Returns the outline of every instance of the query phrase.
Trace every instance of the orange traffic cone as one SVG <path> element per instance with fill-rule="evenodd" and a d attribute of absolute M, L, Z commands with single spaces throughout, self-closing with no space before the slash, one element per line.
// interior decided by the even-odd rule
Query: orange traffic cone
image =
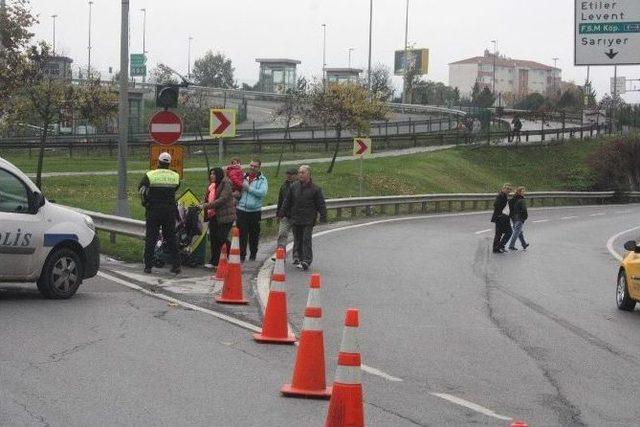
<path fill-rule="evenodd" d="M 339 354 L 333 390 L 325 423 L 325 427 L 339 427 L 343 426 L 358 427 L 364 426 L 364 418 L 361 376 L 361 359 L 357 337 L 357 329 L 359 325 L 359 313 L 357 309 L 348 309 L 345 318 L 345 326 Z"/>
<path fill-rule="evenodd" d="M 239 236 L 239 229 L 233 226 L 232 233 L 232 240 L 227 274 L 224 280 L 222 295 L 215 298 L 216 302 L 228 304 L 248 304 L 248 301 L 243 297 L 242 278 L 242 269 L 240 261 Z"/>
<path fill-rule="evenodd" d="M 223 282 L 226 277 L 228 273 L 227 247 L 226 242 L 222 247 L 217 269 L 215 276 L 211 277 L 215 281 Z"/>
<path fill-rule="evenodd" d="M 511 427 L 528 427 L 528 424 L 526 422 L 522 421 L 513 421 L 515 422 L 511 423 Z"/>
<path fill-rule="evenodd" d="M 285 273 L 284 262 L 285 252 L 283 248 L 278 248 L 276 254 L 276 261 L 271 280 L 271 286 L 269 294 L 261 333 L 252 335 L 255 340 L 261 342 L 292 344 L 296 341 L 296 337 L 288 332 L 287 311 L 287 303 L 285 287 Z"/>
<path fill-rule="evenodd" d="M 320 300 L 320 274 L 311 274 L 310 288 L 303 326 L 300 336 L 292 380 L 291 384 L 285 384 L 281 389 L 281 393 L 286 396 L 292 396 L 324 398 L 329 398 L 331 394 L 331 387 L 326 387 L 323 331 L 321 322 L 322 312 Z"/>

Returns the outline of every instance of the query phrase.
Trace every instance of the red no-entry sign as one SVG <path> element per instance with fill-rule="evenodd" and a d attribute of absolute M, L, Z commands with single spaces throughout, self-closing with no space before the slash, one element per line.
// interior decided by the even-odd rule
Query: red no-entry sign
<path fill-rule="evenodd" d="M 151 118 L 149 125 L 149 130 L 151 138 L 156 142 L 163 145 L 173 145 L 181 136 L 183 127 L 182 125 L 182 121 L 179 116 L 169 111 L 160 111 Z"/>

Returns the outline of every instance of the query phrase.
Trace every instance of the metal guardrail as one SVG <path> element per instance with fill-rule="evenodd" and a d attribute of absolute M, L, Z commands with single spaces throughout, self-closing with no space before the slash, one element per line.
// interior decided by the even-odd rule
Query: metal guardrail
<path fill-rule="evenodd" d="M 457 194 L 431 194 L 330 199 L 326 200 L 327 211 L 334 211 L 336 220 L 343 219 L 347 210 L 350 217 L 355 217 L 360 213 L 369 216 L 376 214 L 392 215 L 434 212 L 438 213 L 443 212 L 489 210 L 496 196 L 494 193 L 459 193 Z M 553 192 L 527 192 L 527 200 L 530 207 L 556 205 L 560 202 L 576 202 L 580 205 L 588 203 L 602 204 L 616 196 L 615 191 L 589 192 L 576 192 L 557 191 Z M 145 221 L 138 220 L 73 208 L 77 211 L 92 217 L 97 229 L 110 233 L 113 243 L 117 234 L 139 238 L 145 238 Z M 276 205 L 271 205 L 262 208 L 262 221 L 272 222 L 276 216 Z M 629 192 L 623 194 L 630 200 L 640 200 L 640 192 Z M 391 213 L 387 208 L 393 208 Z"/>

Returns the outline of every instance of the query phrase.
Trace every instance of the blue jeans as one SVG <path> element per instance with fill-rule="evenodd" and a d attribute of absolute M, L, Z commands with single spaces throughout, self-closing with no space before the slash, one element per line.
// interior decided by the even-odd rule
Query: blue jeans
<path fill-rule="evenodd" d="M 519 239 L 522 246 L 524 248 L 528 246 L 524 238 L 523 232 L 523 228 L 524 222 L 522 221 L 513 221 L 513 230 L 511 238 L 508 245 L 509 248 L 514 248 L 517 239 Z"/>

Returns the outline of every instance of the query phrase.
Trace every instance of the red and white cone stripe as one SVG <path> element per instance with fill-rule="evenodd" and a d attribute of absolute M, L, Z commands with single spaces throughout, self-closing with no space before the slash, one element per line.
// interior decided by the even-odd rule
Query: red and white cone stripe
<path fill-rule="evenodd" d="M 361 362 L 360 349 L 358 337 L 358 328 L 359 324 L 358 317 L 358 311 L 354 309 L 348 309 L 340 350 L 338 357 L 338 365 L 336 371 L 335 382 L 346 384 L 361 384 Z"/>
<path fill-rule="evenodd" d="M 305 309 L 304 316 L 303 326 L 302 330 L 308 331 L 323 332 L 322 317 L 322 313 L 320 291 L 320 287 L 313 287 L 313 283 L 309 291 L 307 305 Z"/>
<path fill-rule="evenodd" d="M 233 234 L 229 256 L 228 263 L 231 264 L 240 264 L 240 253 L 239 240 L 239 236 L 237 236 L 235 232 Z"/>
<path fill-rule="evenodd" d="M 286 292 L 285 285 L 285 273 L 284 258 L 277 258 L 275 264 L 272 274 L 270 290 L 276 292 Z"/>

